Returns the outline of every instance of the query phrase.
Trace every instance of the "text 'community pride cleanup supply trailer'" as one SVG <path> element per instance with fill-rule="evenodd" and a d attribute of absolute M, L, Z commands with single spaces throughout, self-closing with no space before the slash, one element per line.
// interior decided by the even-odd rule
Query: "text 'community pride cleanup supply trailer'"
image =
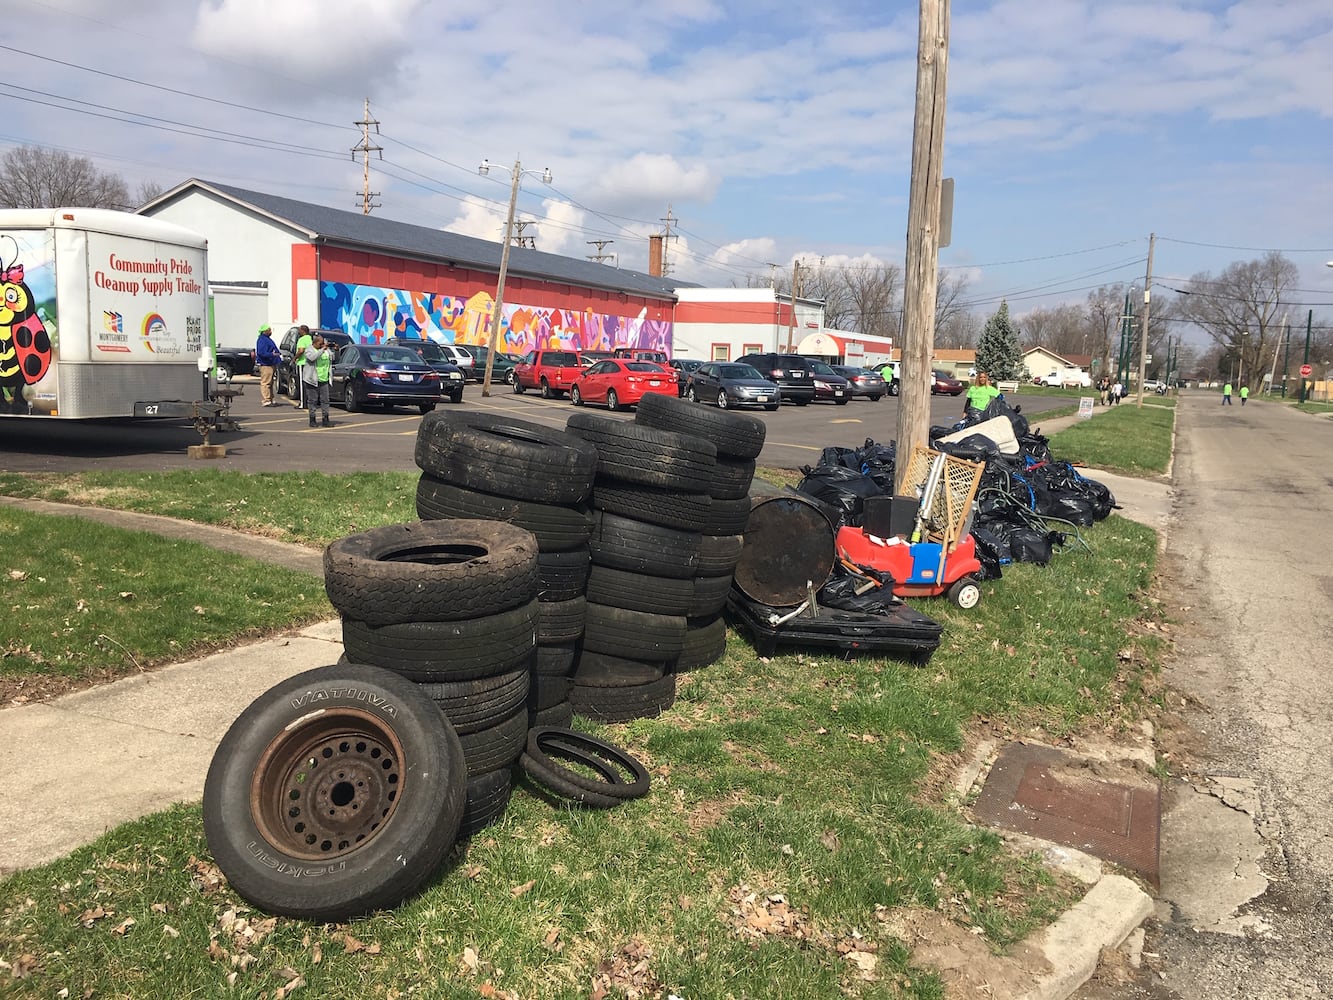
<path fill-rule="evenodd" d="M 72 419 L 143 417 L 205 418 L 217 405 L 202 401 L 201 356 L 211 364 L 207 330 L 206 239 L 181 227 L 127 213 L 83 208 L 0 210 L 0 416 Z"/>

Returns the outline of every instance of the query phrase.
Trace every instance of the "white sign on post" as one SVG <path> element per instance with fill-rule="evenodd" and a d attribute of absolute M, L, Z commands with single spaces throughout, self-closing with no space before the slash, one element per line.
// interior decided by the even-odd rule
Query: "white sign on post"
<path fill-rule="evenodd" d="M 1081 419 L 1089 419 L 1093 414 L 1093 407 L 1094 401 L 1092 397 L 1081 397 L 1079 404 L 1078 417 Z"/>

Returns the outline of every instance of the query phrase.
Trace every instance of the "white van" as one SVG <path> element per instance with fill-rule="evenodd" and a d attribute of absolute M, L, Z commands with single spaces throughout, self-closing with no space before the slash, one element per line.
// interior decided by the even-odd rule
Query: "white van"
<path fill-rule="evenodd" d="M 1093 384 L 1091 377 L 1087 372 L 1077 368 L 1067 368 L 1062 370 L 1053 371 L 1037 380 L 1039 384 L 1046 386 L 1087 388 L 1091 388 Z"/>

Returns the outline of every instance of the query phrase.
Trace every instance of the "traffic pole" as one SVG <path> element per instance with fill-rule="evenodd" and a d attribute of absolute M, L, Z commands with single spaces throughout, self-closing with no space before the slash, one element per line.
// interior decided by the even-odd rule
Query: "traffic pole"
<path fill-rule="evenodd" d="M 1301 379 L 1301 392 L 1300 403 L 1306 402 L 1307 390 L 1306 392 L 1309 367 L 1310 344 L 1311 342 L 1312 320 L 1313 311 L 1311 308 L 1307 315 L 1307 330 L 1305 343 L 1304 362 L 1303 360 Z"/>

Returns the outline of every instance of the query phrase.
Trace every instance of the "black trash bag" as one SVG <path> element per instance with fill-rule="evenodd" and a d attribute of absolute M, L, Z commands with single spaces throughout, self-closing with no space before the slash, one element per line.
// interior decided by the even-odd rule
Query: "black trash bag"
<path fill-rule="evenodd" d="M 857 450 L 844 447 L 830 446 L 822 449 L 818 467 L 834 466 L 859 471 L 861 470 L 861 459 Z"/>
<path fill-rule="evenodd" d="M 1036 432 L 1031 432 L 1018 437 L 1021 454 L 1032 463 L 1041 463 L 1053 461 L 1049 447 L 1048 438 Z"/>
<path fill-rule="evenodd" d="M 891 590 L 881 587 L 875 587 L 859 595 L 855 591 L 864 581 L 862 577 L 850 573 L 834 576 L 818 592 L 816 600 L 822 606 L 843 610 L 874 614 L 888 614 L 890 606 L 901 602 L 891 594 Z"/>
<path fill-rule="evenodd" d="M 970 435 L 960 441 L 947 443 L 941 441 L 938 446 L 940 450 L 954 457 L 970 461 L 985 463 L 1001 457 L 1001 453 L 997 444 L 986 435 L 977 433 Z"/>
<path fill-rule="evenodd" d="M 814 468 L 806 467 L 802 470 L 805 475 L 796 488 L 797 492 L 812 497 L 838 512 L 838 521 L 834 528 L 844 525 L 859 526 L 863 523 L 864 501 L 866 497 L 883 495 L 881 489 L 875 481 L 857 471 L 839 466 L 822 466 Z"/>
<path fill-rule="evenodd" d="M 980 580 L 1001 579 L 1003 565 L 1012 562 L 1009 544 L 986 529 L 974 526 L 971 532 L 974 541 L 976 555 L 982 567 Z"/>
<path fill-rule="evenodd" d="M 978 417 L 977 422 L 1002 416 L 1008 418 L 1012 426 L 1015 437 L 1020 438 L 1029 432 L 1029 421 L 1019 413 L 1020 407 L 1011 407 L 1004 398 L 1000 396 L 992 399 Z"/>
<path fill-rule="evenodd" d="M 1050 490 L 1038 488 L 1035 492 L 1037 505 L 1036 512 L 1042 516 L 1064 520 L 1081 527 L 1091 526 L 1096 521 L 1092 502 L 1075 492 L 1064 490 Z"/>

